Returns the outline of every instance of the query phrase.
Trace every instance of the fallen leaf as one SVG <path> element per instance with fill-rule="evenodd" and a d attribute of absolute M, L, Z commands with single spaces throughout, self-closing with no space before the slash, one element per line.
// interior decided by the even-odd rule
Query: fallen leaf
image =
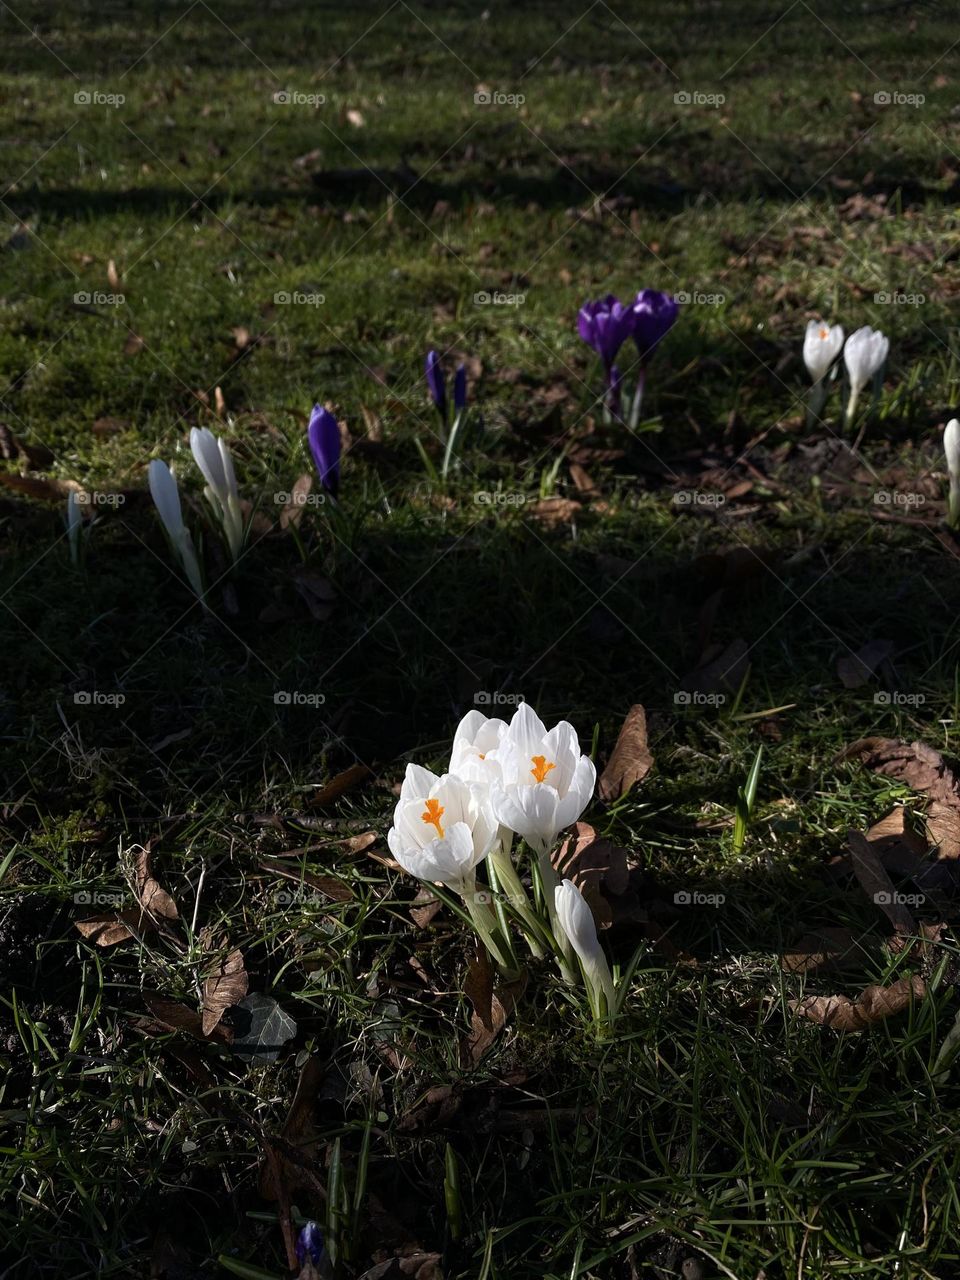
<path fill-rule="evenodd" d="M 558 497 L 550 497 L 539 501 L 526 509 L 532 517 L 550 528 L 555 528 L 566 524 L 570 524 L 583 509 L 582 504 L 573 499 Z"/>
<path fill-rule="evenodd" d="M 570 462 L 569 467 L 570 476 L 577 491 L 592 497 L 598 493 L 598 487 L 586 471 L 583 466 L 575 462 Z"/>
<path fill-rule="evenodd" d="M 158 917 L 164 920 L 171 921 L 178 919 L 178 909 L 171 895 L 163 889 L 153 875 L 151 865 L 151 849 L 149 844 L 137 853 L 135 867 L 136 890 L 137 898 L 144 912 L 151 916 Z"/>
<path fill-rule="evenodd" d="M 226 1044 L 232 1043 L 233 1033 L 228 1027 L 217 1025 L 208 1037 L 203 1031 L 201 1014 L 178 1001 L 163 996 L 158 993 L 145 992 L 143 998 L 154 1019 L 166 1030 L 183 1031 L 199 1040 L 211 1040 Z"/>
<path fill-rule="evenodd" d="M 356 896 L 347 884 L 335 877 L 316 874 L 306 870 L 297 870 L 271 861 L 261 861 L 259 865 L 262 869 L 285 879 L 301 884 L 308 885 L 335 901 L 342 902 L 352 902 Z"/>
<path fill-rule="evenodd" d="M 233 1015 L 238 1026 L 232 1040 L 234 1053 L 261 1061 L 275 1061 L 285 1044 L 297 1034 L 297 1025 L 294 1019 L 286 1013 L 274 998 L 261 993 L 251 993 L 235 1007 Z"/>
<path fill-rule="evenodd" d="M 464 990 L 474 1007 L 469 1035 L 462 1040 L 460 1046 L 460 1064 L 465 1068 L 477 1065 L 486 1054 L 503 1030 L 526 984 L 525 974 L 515 981 L 494 983 L 492 960 L 482 946 L 469 968 L 464 984 Z"/>
<path fill-rule="evenodd" d="M 316 1120 L 316 1101 L 325 1073 L 323 1063 L 318 1055 L 310 1055 L 301 1069 L 295 1093 L 280 1134 L 284 1144 L 293 1147 L 304 1163 L 289 1158 L 281 1146 L 274 1150 L 275 1159 L 262 1162 L 260 1174 L 260 1194 L 267 1200 L 280 1200 L 281 1192 L 312 1188 L 316 1179 L 309 1176 L 309 1165 L 317 1162 L 319 1139 Z"/>
<path fill-rule="evenodd" d="M 940 858 L 960 859 L 960 786 L 952 768 L 937 750 L 921 742 L 908 743 L 901 740 L 872 737 L 856 741 L 840 753 L 838 760 L 857 759 L 870 770 L 905 784 L 927 798 L 926 823 L 932 844 L 938 847 Z"/>
<path fill-rule="evenodd" d="M 365 124 L 365 118 L 359 110 L 354 108 L 350 108 L 345 111 L 344 116 L 347 122 L 356 128 L 362 128 Z"/>
<path fill-rule="evenodd" d="M 308 498 L 312 490 L 313 484 L 313 476 L 309 473 L 303 473 L 295 481 L 289 495 L 290 501 L 283 507 L 279 519 L 280 529 L 286 529 L 291 526 L 298 528 L 301 522 Z"/>
<path fill-rule="evenodd" d="M 864 989 L 854 1001 L 845 995 L 813 996 L 790 1002 L 790 1007 L 804 1017 L 835 1030 L 846 1032 L 857 1032 L 904 1010 L 915 1000 L 923 999 L 927 984 L 917 975 L 899 980 L 888 986 L 872 985 Z"/>
<path fill-rule="evenodd" d="M 443 906 L 442 901 L 434 895 L 428 887 L 422 886 L 409 909 L 409 914 L 417 928 L 424 929 L 428 927 Z"/>
<path fill-rule="evenodd" d="M 871 640 L 862 646 L 856 654 L 848 653 L 840 656 L 837 661 L 837 673 L 845 688 L 853 689 L 861 687 L 869 681 L 883 663 L 889 661 L 894 651 L 894 643 L 887 640 Z"/>
<path fill-rule="evenodd" d="M 850 929 L 843 927 L 826 926 L 804 934 L 781 958 L 781 968 L 787 973 L 806 974 L 826 970 L 834 971 L 861 965 L 864 955 L 864 940 Z"/>
<path fill-rule="evenodd" d="M 737 693 L 749 667 L 749 647 L 743 638 L 737 638 L 725 647 L 711 644 L 703 653 L 697 666 L 683 677 L 680 683 L 680 691 L 691 695 L 698 694 L 705 696 L 722 693 L 726 695 Z"/>
<path fill-rule="evenodd" d="M 75 927 L 84 938 L 103 948 L 118 944 L 136 936 L 136 931 L 141 921 L 141 913 L 138 909 L 130 908 L 118 913 L 105 914 L 74 922 Z"/>
<path fill-rule="evenodd" d="M 126 341 L 123 348 L 123 355 L 132 356 L 140 353 L 146 346 L 145 340 L 139 335 L 132 330 L 130 330 Z"/>
<path fill-rule="evenodd" d="M 9 460 L 15 460 L 20 457 L 24 459 L 30 468 L 41 470 L 51 465 L 55 459 L 54 454 L 46 446 L 38 444 L 28 444 L 15 435 L 6 423 L 0 423 L 0 457 Z"/>
<path fill-rule="evenodd" d="M 638 905 L 635 894 L 630 893 L 630 874 L 626 850 L 609 840 L 598 838 L 593 827 L 582 821 L 578 821 L 553 855 L 552 862 L 559 877 L 569 879 L 578 887 L 591 908 L 598 928 L 606 928 L 634 914 Z"/>
<path fill-rule="evenodd" d="M 642 781 L 653 765 L 653 758 L 648 745 L 647 726 L 645 708 L 640 704 L 634 704 L 627 714 L 610 757 L 597 785 L 597 793 L 600 799 L 610 802 L 622 796 L 636 783 Z"/>
<path fill-rule="evenodd" d="M 111 289 L 115 292 L 120 290 L 121 279 L 117 268 L 114 259 L 110 258 L 107 264 L 107 279 Z"/>
<path fill-rule="evenodd" d="M 916 924 L 906 905 L 900 902 L 892 880 L 883 866 L 877 848 L 862 834 L 852 829 L 847 832 L 847 841 L 851 854 L 853 868 L 857 879 L 869 900 L 882 909 L 897 933 L 907 935 L 916 934 Z"/>
<path fill-rule="evenodd" d="M 29 497 L 44 501 L 62 503 L 72 492 L 81 495 L 85 494 L 84 488 L 74 481 L 43 477 L 35 477 L 16 475 L 0 472 L 0 485 Z"/>
<path fill-rule="evenodd" d="M 249 979 L 244 964 L 243 955 L 239 949 L 232 949 L 220 962 L 217 972 L 206 978 L 203 989 L 202 1034 L 209 1037 L 220 1023 L 227 1009 L 239 1004 L 248 991 Z"/>
<path fill-rule="evenodd" d="M 336 774 L 313 795 L 308 802 L 308 807 L 315 808 L 329 805 L 346 793 L 356 788 L 372 776 L 372 770 L 366 765 L 358 762 Z"/>
<path fill-rule="evenodd" d="M 306 569 L 300 569 L 295 572 L 293 580 L 295 589 L 305 603 L 312 617 L 317 621 L 324 622 L 331 616 L 337 596 L 336 590 L 326 577 L 317 571 Z"/>

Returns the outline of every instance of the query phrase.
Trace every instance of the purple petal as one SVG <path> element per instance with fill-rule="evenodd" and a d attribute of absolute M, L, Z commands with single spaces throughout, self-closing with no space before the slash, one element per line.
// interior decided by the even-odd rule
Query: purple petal
<path fill-rule="evenodd" d="M 308 442 L 323 487 L 335 496 L 339 487 L 339 468 L 341 449 L 341 439 L 339 427 L 335 416 L 317 403 L 313 409 L 308 427 Z"/>

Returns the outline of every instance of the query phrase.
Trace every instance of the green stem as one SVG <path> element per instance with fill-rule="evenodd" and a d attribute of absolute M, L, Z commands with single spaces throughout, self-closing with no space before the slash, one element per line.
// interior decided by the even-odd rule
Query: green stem
<path fill-rule="evenodd" d="M 564 981 L 572 986 L 578 983 L 580 970 L 572 946 L 558 923 L 555 905 L 554 891 L 560 880 L 552 866 L 549 850 L 545 849 L 538 852 L 537 868 L 543 895 L 545 902 L 558 963 Z"/>
<path fill-rule="evenodd" d="M 475 888 L 462 896 L 475 929 L 486 947 L 498 965 L 504 972 L 505 976 L 515 976 L 518 971 L 516 961 L 500 936 L 495 915 L 488 904 L 477 901 L 477 893 Z"/>
<path fill-rule="evenodd" d="M 532 955 L 541 960 L 545 954 L 541 941 L 543 936 L 543 927 L 535 912 L 514 865 L 508 849 L 504 849 L 501 842 L 490 857 L 493 870 L 500 885 L 507 895 L 510 905 L 526 926 L 523 931 Z"/>

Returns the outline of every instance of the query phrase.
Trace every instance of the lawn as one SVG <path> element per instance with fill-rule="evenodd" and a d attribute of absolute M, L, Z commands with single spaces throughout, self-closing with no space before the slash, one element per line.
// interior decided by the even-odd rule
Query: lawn
<path fill-rule="evenodd" d="M 960 979 L 960 789 L 950 768 L 960 696 L 960 542 L 948 527 L 942 429 L 960 405 L 955 299 L 960 290 L 960 84 L 953 13 L 941 4 L 704 3 L 380 4 L 0 0 L 0 1064 L 0 1276 L 279 1277 L 291 1274 L 290 1242 L 308 1218 L 321 1223 L 336 1278 L 448 1280 L 960 1278 L 955 988 Z M 652 769 L 582 815 L 602 843 L 601 939 L 628 986 L 620 1016 L 606 1027 L 547 961 L 530 960 L 480 1041 L 477 957 L 462 918 L 396 866 L 386 840 L 407 762 L 444 770 L 455 725 L 471 707 L 508 717 L 522 698 L 550 724 L 568 719 L 603 772 L 630 707 L 645 707 Z M 604 420 L 600 363 L 576 333 L 584 300 L 648 287 L 681 297 L 679 318 L 652 358 L 638 430 Z M 808 419 L 803 332 L 815 317 L 890 337 L 883 384 L 845 431 L 838 390 Z M 199 426 L 229 440 L 251 528 L 235 567 L 213 531 L 187 438 Z M 151 459 L 173 463 L 209 587 L 204 607 L 172 558 L 146 484 Z M 448 372 L 465 363 L 473 429 L 444 477 L 442 431 L 423 374 L 432 347 Z M 329 405 L 345 433 L 337 501 L 314 480 L 306 506 L 288 500 L 314 471 L 305 432 L 313 403 Z M 897 987 L 910 996 L 843 1031 L 820 1000 Z M 87 498 L 74 555 L 64 519 L 70 488 Z M 232 993 L 213 1028 L 203 1016 L 216 978 Z M 903 748 L 844 749 L 868 737 L 926 744 L 931 755 Z M 761 747 L 754 803 L 742 794 Z"/>

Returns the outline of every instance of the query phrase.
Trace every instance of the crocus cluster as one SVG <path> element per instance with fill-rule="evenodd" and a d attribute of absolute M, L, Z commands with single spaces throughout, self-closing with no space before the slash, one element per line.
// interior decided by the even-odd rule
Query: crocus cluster
<path fill-rule="evenodd" d="M 866 325 L 853 332 L 844 343 L 844 328 L 838 324 L 832 326 L 818 320 L 811 320 L 807 326 L 803 347 L 803 358 L 813 383 L 810 404 L 811 414 L 820 415 L 826 400 L 828 380 L 836 376 L 838 358 L 842 352 L 848 387 L 845 411 L 845 423 L 849 427 L 854 418 L 859 397 L 863 390 L 883 369 L 889 350 L 889 339 L 881 332 Z"/>
<path fill-rule="evenodd" d="M 509 723 L 471 710 L 457 727 L 447 770 L 440 776 L 415 763 L 408 764 L 388 841 L 393 857 L 405 871 L 429 883 L 444 886 L 459 896 L 477 933 L 505 972 L 517 970 L 508 916 L 513 918 L 535 956 L 553 952 L 566 979 L 574 981 L 578 959 L 597 1016 L 614 1015 L 613 981 L 600 945 L 590 908 L 572 881 L 559 882 L 550 857 L 561 831 L 580 817 L 594 793 L 596 766 L 581 750 L 574 726 L 562 720 L 549 731 L 529 705 L 521 704 Z M 519 837 L 531 852 L 530 869 L 533 897 L 528 892 L 511 852 L 514 835 Z M 477 873 L 483 864 L 487 879 L 481 883 Z"/>
<path fill-rule="evenodd" d="M 627 419 L 631 429 L 635 429 L 639 420 L 645 382 L 646 368 L 657 347 L 676 320 L 680 306 L 673 295 L 646 288 L 639 291 L 632 303 L 624 304 L 611 293 L 596 301 L 585 302 L 578 315 L 578 329 L 580 336 L 599 356 L 604 367 L 606 383 L 605 406 L 610 418 L 619 421 Z M 639 371 L 635 390 L 627 414 L 624 405 L 624 379 L 616 361 L 622 345 L 631 337 L 636 345 Z"/>

